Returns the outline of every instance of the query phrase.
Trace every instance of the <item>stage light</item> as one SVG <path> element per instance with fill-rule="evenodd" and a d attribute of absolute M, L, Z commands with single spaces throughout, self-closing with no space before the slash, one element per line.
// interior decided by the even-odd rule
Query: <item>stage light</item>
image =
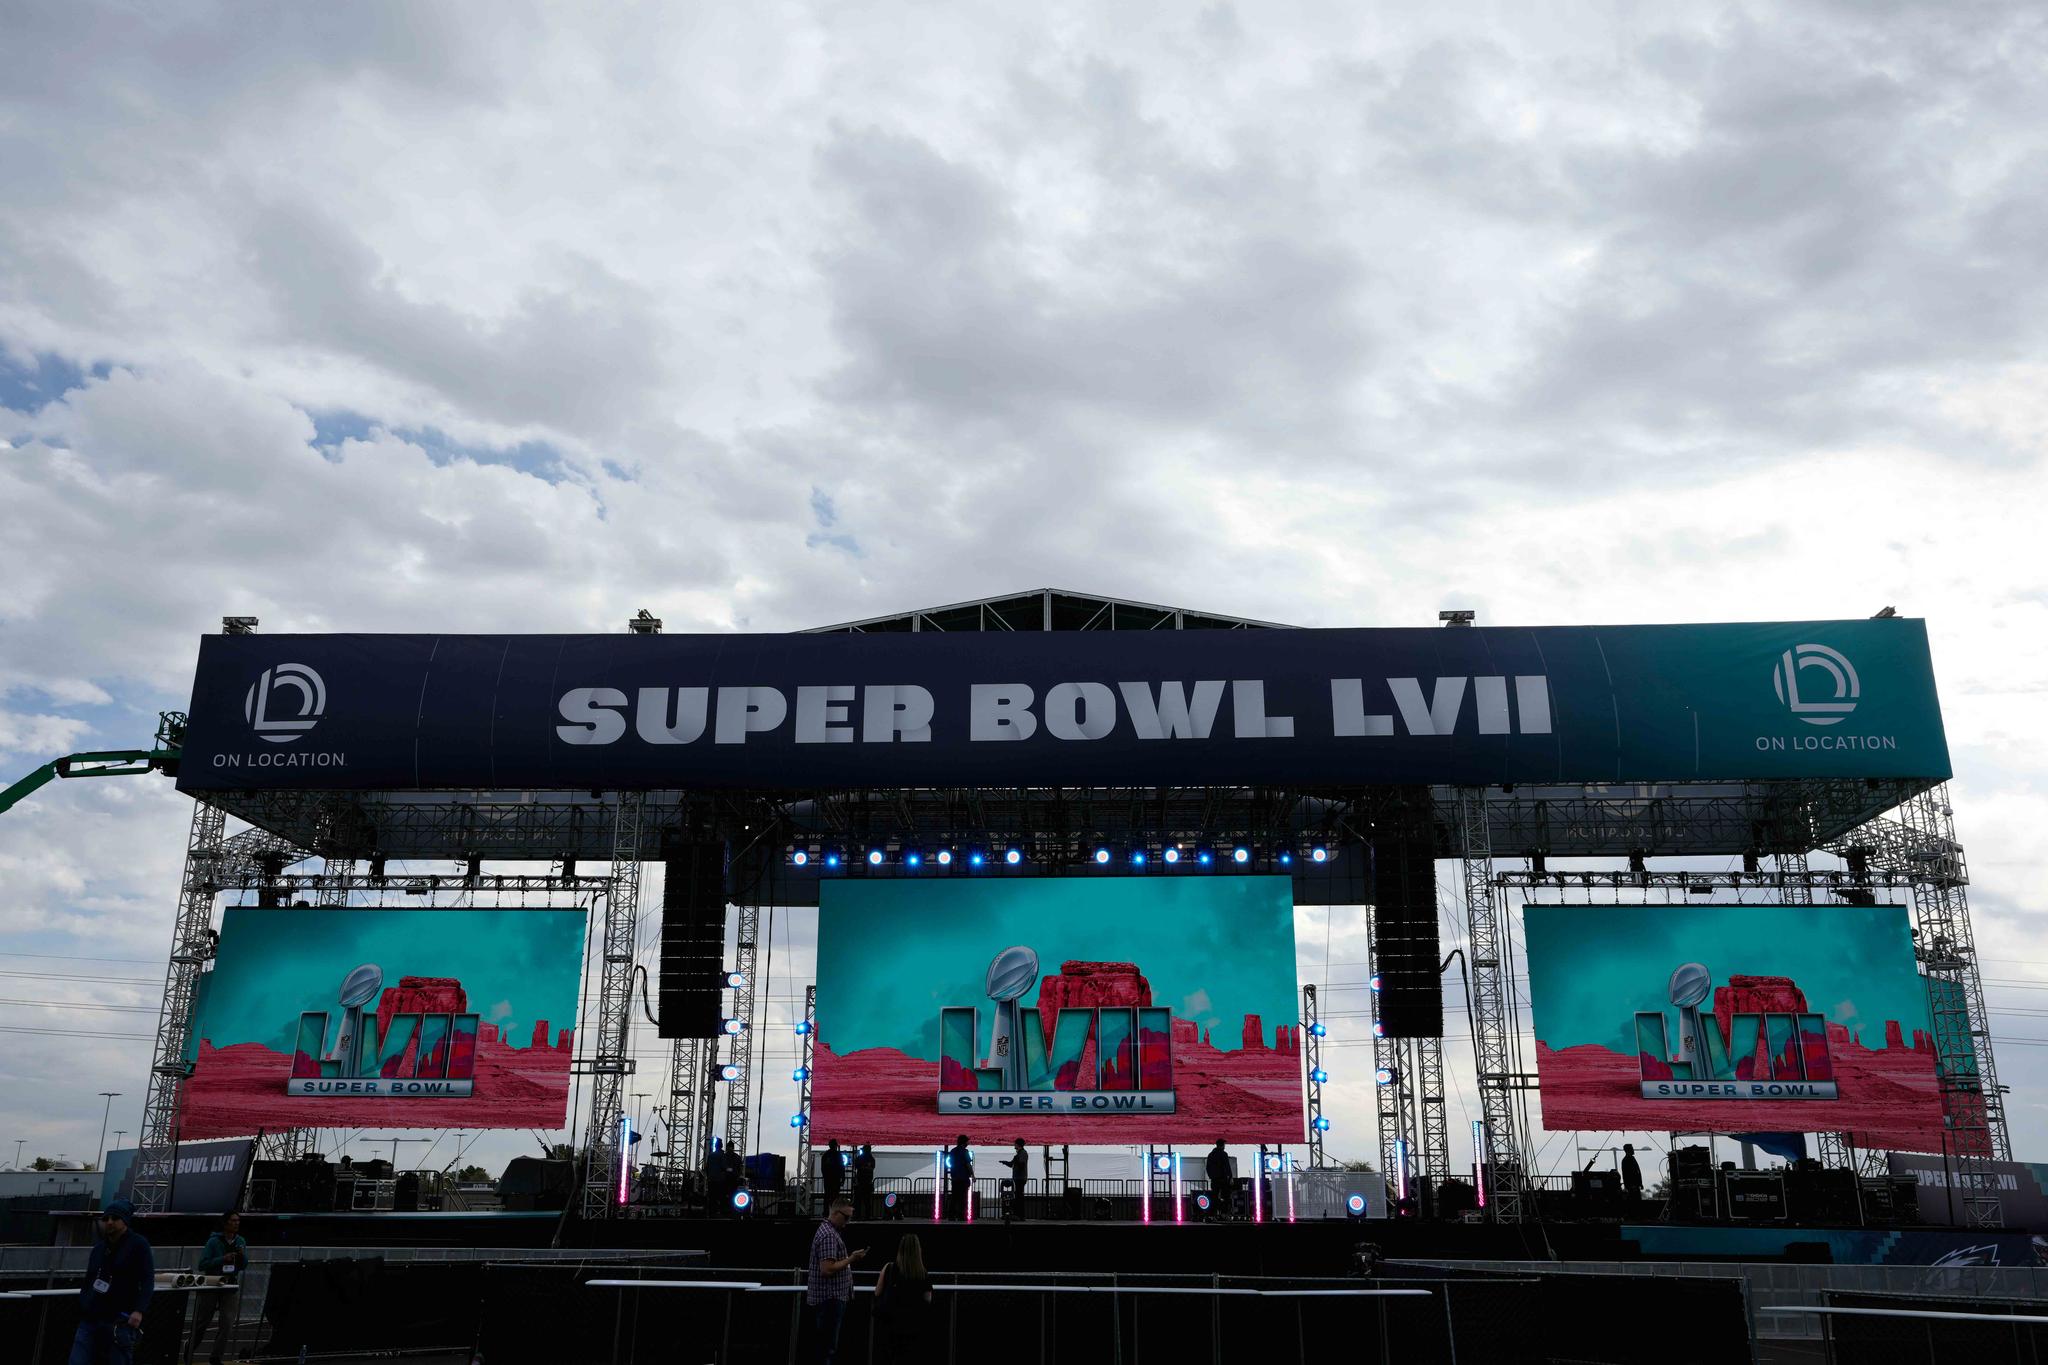
<path fill-rule="evenodd" d="M 792 1076 L 793 1081 L 800 1083 L 810 1078 L 811 1072 L 808 1067 L 798 1067 L 793 1071 Z"/>
<path fill-rule="evenodd" d="M 791 1116 L 789 1121 L 790 1125 L 793 1129 L 801 1129 L 807 1122 L 807 1115 L 800 1113 Z"/>
<path fill-rule="evenodd" d="M 1384 1086 L 1393 1085 L 1395 1078 L 1394 1069 L 1387 1067 L 1378 1067 L 1375 1072 L 1375 1080 L 1378 1085 Z"/>
<path fill-rule="evenodd" d="M 899 1196 L 897 1192 L 891 1191 L 884 1194 L 882 1200 L 883 1207 L 887 1211 L 893 1213 L 898 1206 Z"/>
<path fill-rule="evenodd" d="M 884 860 L 884 854 L 882 850 L 878 849 L 873 849 L 868 852 L 866 856 L 866 861 L 872 866 L 879 866 Z"/>
<path fill-rule="evenodd" d="M 984 857 L 981 852 L 977 851 L 970 855 L 970 865 L 977 868 L 983 866 L 984 862 Z"/>
<path fill-rule="evenodd" d="M 1316 1130 L 1322 1132 L 1326 1132 L 1330 1131 L 1331 1125 L 1330 1120 L 1326 1116 L 1319 1115 L 1314 1118 L 1311 1126 Z"/>
<path fill-rule="evenodd" d="M 1369 977 L 1368 982 L 1369 989 L 1374 992 L 1379 992 L 1382 988 L 1382 979 L 1379 973 L 1375 973 Z"/>
<path fill-rule="evenodd" d="M 724 974 L 724 985 L 730 989 L 743 989 L 746 985 L 746 979 L 743 973 L 736 971 L 731 971 Z"/>
<path fill-rule="evenodd" d="M 1361 1193 L 1353 1192 L 1347 1194 L 1345 1201 L 1345 1206 L 1348 1216 L 1354 1219 L 1360 1219 L 1366 1216 L 1367 1204 L 1366 1197 Z"/>
<path fill-rule="evenodd" d="M 1309 1031 L 1311 1035 L 1319 1038 L 1327 1035 L 1327 1027 L 1319 1020 L 1310 1024 Z"/>
<path fill-rule="evenodd" d="M 1242 866 L 1250 861 L 1250 851 L 1243 847 L 1238 847 L 1233 850 L 1232 860 Z"/>
<path fill-rule="evenodd" d="M 810 1033 L 812 1026 L 809 1020 L 800 1020 L 795 1023 L 794 1028 L 794 1032 L 800 1036 Z"/>
<path fill-rule="evenodd" d="M 805 866 L 809 860 L 809 854 L 804 850 L 799 849 L 792 856 L 792 861 L 797 867 Z"/>
<path fill-rule="evenodd" d="M 1097 848 L 1093 855 L 1093 861 L 1099 865 L 1106 864 L 1110 861 L 1110 851 L 1106 848 Z"/>
<path fill-rule="evenodd" d="M 953 856 L 950 850 L 940 850 L 936 856 L 936 861 L 942 866 L 949 866 L 953 860 Z"/>
<path fill-rule="evenodd" d="M 1372 1032 L 1374 1037 L 1382 1038 L 1386 1036 L 1383 1021 L 1375 1020 L 1372 1026 Z"/>
<path fill-rule="evenodd" d="M 1147 860 L 1147 856 L 1144 851 L 1140 850 L 1132 852 L 1130 860 L 1133 866 L 1144 866 Z"/>
<path fill-rule="evenodd" d="M 1278 1173 L 1282 1168 L 1282 1160 L 1280 1154 L 1268 1154 L 1265 1159 L 1266 1163 L 1266 1169 L 1268 1173 Z"/>
<path fill-rule="evenodd" d="M 906 865 L 913 868 L 921 865 L 921 855 L 915 852 L 912 852 L 905 855 L 905 860 Z"/>
<path fill-rule="evenodd" d="M 746 1027 L 743 1021 L 737 1018 L 729 1017 L 722 1020 L 721 1025 L 721 1031 L 727 1035 L 736 1036 L 742 1033 Z"/>
<path fill-rule="evenodd" d="M 1312 850 L 1311 855 L 1312 860 L 1317 863 L 1322 863 L 1327 861 L 1329 857 L 1327 849 L 1319 846 Z"/>
<path fill-rule="evenodd" d="M 1012 848 L 1005 851 L 1004 860 L 1006 864 L 1014 866 L 1022 862 L 1022 856 L 1020 850 Z"/>
<path fill-rule="evenodd" d="M 1180 850 L 1176 847 L 1167 847 L 1162 855 L 1165 862 L 1169 864 L 1177 864 L 1180 859 Z"/>
<path fill-rule="evenodd" d="M 836 852 L 830 852 L 825 857 L 825 864 L 827 868 L 836 868 L 840 866 L 841 860 L 840 854 Z"/>
<path fill-rule="evenodd" d="M 1206 1214 L 1212 1210 L 1212 1199 L 1210 1194 L 1205 1191 L 1196 1193 L 1193 1201 L 1198 1212 Z"/>
<path fill-rule="evenodd" d="M 1326 1070 L 1322 1068 L 1315 1068 L 1310 1073 L 1311 1079 L 1318 1084 L 1323 1084 L 1328 1082 L 1328 1075 Z"/>
<path fill-rule="evenodd" d="M 1169 1171 L 1172 1165 L 1172 1159 L 1170 1155 L 1161 1154 L 1154 1157 L 1155 1169 L 1163 1173 Z"/>
<path fill-rule="evenodd" d="M 1203 849 L 1198 854 L 1198 860 L 1201 865 L 1208 866 L 1213 863 L 1213 854 L 1208 849 Z"/>
<path fill-rule="evenodd" d="M 752 1206 L 754 1198 L 750 1191 L 744 1188 L 734 1192 L 731 1202 L 734 1209 L 742 1213 L 747 1212 Z"/>
<path fill-rule="evenodd" d="M 738 1080 L 741 1074 L 741 1069 L 737 1064 L 727 1063 L 720 1067 L 720 1079 L 729 1082 Z"/>
<path fill-rule="evenodd" d="M 1290 866 L 1292 862 L 1293 856 L 1291 852 L 1282 851 L 1278 857 L 1278 862 L 1283 866 Z"/>

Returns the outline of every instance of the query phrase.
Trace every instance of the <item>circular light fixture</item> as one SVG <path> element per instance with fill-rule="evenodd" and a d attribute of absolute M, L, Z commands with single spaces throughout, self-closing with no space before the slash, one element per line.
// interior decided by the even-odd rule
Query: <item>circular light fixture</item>
<path fill-rule="evenodd" d="M 1374 992 L 1379 992 L 1382 988 L 1382 979 L 1379 973 L 1375 973 L 1368 978 L 1368 987 Z"/>
<path fill-rule="evenodd" d="M 1314 1120 L 1312 1125 L 1317 1131 L 1326 1132 L 1330 1130 L 1331 1126 L 1330 1120 L 1326 1117 L 1318 1115 Z"/>
<path fill-rule="evenodd" d="M 732 1205 L 736 1211 L 744 1212 L 750 1209 L 754 1201 L 754 1197 L 750 1191 L 745 1188 L 735 1191 L 732 1197 Z"/>
<path fill-rule="evenodd" d="M 922 856 L 914 851 L 905 855 L 905 860 L 906 865 L 913 868 L 921 865 Z"/>
<path fill-rule="evenodd" d="M 884 859 L 884 854 L 882 850 L 878 849 L 869 850 L 865 860 L 872 866 L 880 865 Z"/>
<path fill-rule="evenodd" d="M 800 1083 L 808 1079 L 811 1073 L 809 1068 L 805 1067 L 798 1067 L 793 1071 L 792 1076 L 793 1081 Z"/>
<path fill-rule="evenodd" d="M 1278 862 L 1283 866 L 1290 866 L 1293 859 L 1292 853 L 1283 851 L 1278 856 Z"/>
<path fill-rule="evenodd" d="M 1004 855 L 1004 861 L 1008 864 L 1013 866 L 1017 865 L 1022 861 L 1021 851 L 1015 848 L 1011 848 L 1006 851 Z"/>
<path fill-rule="evenodd" d="M 1197 1210 L 1205 1213 L 1211 1210 L 1212 1204 L 1211 1196 L 1206 1192 L 1197 1192 L 1194 1198 L 1194 1203 Z"/>
<path fill-rule="evenodd" d="M 1347 1195 L 1345 1205 L 1348 1213 L 1354 1217 L 1364 1217 L 1367 1205 L 1365 1197 L 1361 1193 L 1353 1192 Z"/>
<path fill-rule="evenodd" d="M 884 1194 L 882 1202 L 885 1209 L 890 1210 L 894 1210 L 897 1206 L 899 1198 L 898 1192 L 891 1191 Z"/>
<path fill-rule="evenodd" d="M 735 971 L 725 973 L 724 980 L 725 987 L 732 989 L 743 989 L 746 985 L 746 979 L 743 973 Z"/>
<path fill-rule="evenodd" d="M 1243 865 L 1249 862 L 1250 852 L 1247 848 L 1238 847 L 1233 850 L 1232 860 L 1239 865 Z"/>
<path fill-rule="evenodd" d="M 1161 1172 L 1165 1172 L 1171 1170 L 1172 1160 L 1169 1155 L 1156 1155 L 1154 1161 L 1155 1169 Z"/>
<path fill-rule="evenodd" d="M 1317 863 L 1322 863 L 1327 861 L 1329 857 L 1327 849 L 1319 846 L 1312 850 L 1311 855 L 1312 860 Z"/>
<path fill-rule="evenodd" d="M 807 1034 L 811 1032 L 812 1025 L 809 1020 L 800 1020 L 795 1023 L 794 1028 L 794 1032 L 799 1036 Z"/>
<path fill-rule="evenodd" d="M 836 868 L 841 865 L 841 855 L 837 852 L 827 853 L 825 860 L 825 865 L 829 868 Z"/>
<path fill-rule="evenodd" d="M 980 851 L 976 851 L 971 854 L 969 859 L 970 865 L 977 868 L 983 866 L 984 862 L 984 856 Z"/>
<path fill-rule="evenodd" d="M 1110 851 L 1106 848 L 1097 848 L 1094 853 L 1093 858 L 1094 862 L 1099 865 L 1106 864 L 1110 861 Z"/>
<path fill-rule="evenodd" d="M 1177 864 L 1181 857 L 1180 850 L 1176 847 L 1167 847 L 1162 855 L 1165 862 L 1169 864 Z"/>
<path fill-rule="evenodd" d="M 1318 1084 L 1325 1084 L 1328 1080 L 1328 1074 L 1326 1070 L 1322 1068 L 1315 1068 L 1310 1072 L 1311 1079 Z"/>
<path fill-rule="evenodd" d="M 804 850 L 798 849 L 792 856 L 792 862 L 799 867 L 807 865 L 809 858 L 809 854 Z"/>
<path fill-rule="evenodd" d="M 1208 849 L 1202 849 L 1198 855 L 1198 860 L 1201 865 L 1208 866 L 1212 864 L 1213 860 L 1213 854 Z"/>
<path fill-rule="evenodd" d="M 1132 853 L 1130 859 L 1133 866 L 1144 866 L 1147 860 L 1147 854 L 1142 850 L 1137 850 Z"/>
<path fill-rule="evenodd" d="M 1309 1031 L 1312 1036 L 1319 1037 L 1327 1036 L 1327 1027 L 1319 1019 L 1309 1026 Z"/>
<path fill-rule="evenodd" d="M 737 1036 L 745 1030 L 745 1024 L 737 1018 L 727 1017 L 721 1023 L 721 1031 L 728 1035 Z"/>
<path fill-rule="evenodd" d="M 953 860 L 953 855 L 950 850 L 940 850 L 936 856 L 936 861 L 943 866 L 949 866 Z"/>
<path fill-rule="evenodd" d="M 720 1076 L 722 1080 L 729 1082 L 739 1079 L 740 1073 L 740 1068 L 737 1064 L 728 1063 L 721 1066 L 720 1071 Z"/>

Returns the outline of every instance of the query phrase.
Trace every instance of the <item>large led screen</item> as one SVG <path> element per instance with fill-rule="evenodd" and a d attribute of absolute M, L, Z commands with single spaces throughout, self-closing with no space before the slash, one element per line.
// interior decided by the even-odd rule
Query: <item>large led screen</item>
<path fill-rule="evenodd" d="M 1940 1151 L 1944 1121 L 1925 978 L 1918 974 L 1902 906 L 1528 906 L 1525 920 L 1543 1125 L 1552 1130 L 1715 1132 L 1851 1132 L 1860 1147 Z"/>
<path fill-rule="evenodd" d="M 230 909 L 195 1017 L 196 1071 L 185 1087 L 180 1136 L 199 1138 L 301 1127 L 559 1127 L 565 1122 L 585 918 L 582 910 L 462 909 Z"/>
<path fill-rule="evenodd" d="M 1101 1144 L 1301 1141 L 1305 1130 L 1290 880 L 1283 877 L 1208 877 L 826 882 L 821 893 L 813 1112 L 814 1140 L 936 1146 L 964 1133 L 977 1142 Z"/>

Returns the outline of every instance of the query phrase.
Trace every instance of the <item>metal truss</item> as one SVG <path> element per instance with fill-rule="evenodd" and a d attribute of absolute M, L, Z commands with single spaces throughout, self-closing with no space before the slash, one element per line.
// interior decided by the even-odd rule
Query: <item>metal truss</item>
<path fill-rule="evenodd" d="M 586 1067 L 591 1077 L 591 1109 L 585 1137 L 582 1212 L 588 1218 L 623 1213 L 618 1195 L 621 1163 L 629 1158 L 621 1134 L 625 1077 L 631 1072 L 632 995 L 635 978 L 644 802 L 640 793 L 620 793 L 614 807 L 614 853 L 605 905 L 595 1037 Z"/>
<path fill-rule="evenodd" d="M 692 1174 L 702 1169 L 704 1153 L 700 1150 L 701 1118 L 699 1098 L 702 1084 L 702 1040 L 690 1038 L 671 1039 L 668 1078 L 668 1142 L 663 1164 L 665 1190 L 679 1192 L 691 1183 Z"/>
<path fill-rule="evenodd" d="M 1415 1069 L 1414 1095 L 1417 1112 L 1421 1176 L 1424 1183 L 1432 1192 L 1450 1173 L 1442 1037 L 1420 1037 L 1412 1040 Z"/>
<path fill-rule="evenodd" d="M 133 1185 L 133 1201 L 141 1213 L 157 1212 L 168 1208 L 174 1169 L 183 1085 L 191 1070 L 186 1060 L 195 997 L 203 969 L 214 953 L 213 902 L 223 874 L 225 811 L 204 801 L 195 803 L 151 1069 L 147 1081 Z"/>
<path fill-rule="evenodd" d="M 816 989 L 815 984 L 806 986 L 802 1029 L 800 1033 L 798 1074 L 799 1094 L 798 1115 L 802 1121 L 798 1125 L 798 1146 L 796 1171 L 797 1191 L 797 1211 L 804 1214 L 810 1211 L 812 1189 L 811 1168 L 812 1134 L 810 1121 L 812 1109 L 812 1072 L 814 1056 Z"/>
<path fill-rule="evenodd" d="M 1414 1147 L 1408 1121 L 1407 1088 L 1410 1084 L 1399 1041 L 1383 1035 L 1379 1014 L 1380 992 L 1370 991 L 1372 1018 L 1372 1039 L 1375 1109 L 1381 1174 L 1391 1190 L 1402 1181 L 1403 1153 Z M 1375 979 L 1379 971 L 1374 916 L 1368 913 L 1364 918 L 1369 979 Z"/>
<path fill-rule="evenodd" d="M 1516 1092 L 1520 1082 L 1513 1037 L 1515 1025 L 1505 936 L 1492 885 L 1492 849 L 1484 788 L 1460 788 L 1455 830 L 1460 854 L 1471 972 L 1475 1070 L 1482 1112 L 1484 1152 L 1479 1155 L 1491 1193 L 1488 1206 L 1498 1222 L 1522 1222 L 1526 1212 L 1524 1143 Z"/>
<path fill-rule="evenodd" d="M 2004 1215 L 1981 1163 L 2010 1160 L 2010 1144 L 1966 896 L 1969 875 L 1963 848 L 1956 837 L 1947 785 L 1942 784 L 1909 798 L 1891 818 L 1872 820 L 1832 847 L 1855 869 L 1904 872 L 1911 882 L 1916 923 L 1915 949 L 1928 982 L 1950 1158 L 1955 1163 L 1965 1216 L 1971 1226 L 2001 1227 Z"/>
<path fill-rule="evenodd" d="M 1321 1052 L 1323 1027 L 1319 1021 L 1316 985 L 1310 984 L 1302 988 L 1302 1033 L 1306 1080 L 1306 1096 L 1309 1121 L 1307 1141 L 1310 1168 L 1317 1169 L 1324 1167 L 1325 1145 L 1321 1121 L 1323 1117 Z M 808 1098 L 808 1082 L 804 1091 Z"/>
<path fill-rule="evenodd" d="M 759 906 L 742 905 L 737 908 L 735 954 L 733 970 L 740 975 L 740 985 L 732 989 L 733 1018 L 739 1021 L 739 1033 L 732 1035 L 733 1053 L 730 1063 L 736 1072 L 728 1082 L 724 1131 L 725 1149 L 743 1157 L 747 1154 L 753 1080 L 758 983 L 756 969 L 760 916 Z"/>
<path fill-rule="evenodd" d="M 1028 591 L 817 628 L 802 633 L 892 633 L 934 631 L 1043 631 L 1245 629 L 1290 629 L 1277 623 L 1189 611 L 1184 609 L 1049 588 Z"/>

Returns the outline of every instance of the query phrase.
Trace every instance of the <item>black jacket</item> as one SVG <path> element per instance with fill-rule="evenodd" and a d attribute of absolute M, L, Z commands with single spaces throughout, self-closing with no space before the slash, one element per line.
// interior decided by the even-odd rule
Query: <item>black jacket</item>
<path fill-rule="evenodd" d="M 154 1289 L 153 1253 L 149 1242 L 132 1229 L 111 1245 L 103 1237 L 95 1240 L 90 1256 L 79 1301 L 80 1318 L 91 1321 L 103 1321 L 125 1317 L 132 1312 L 146 1312 Z M 109 1283 L 109 1289 L 103 1294 L 94 1289 L 94 1284 L 103 1279 Z"/>

